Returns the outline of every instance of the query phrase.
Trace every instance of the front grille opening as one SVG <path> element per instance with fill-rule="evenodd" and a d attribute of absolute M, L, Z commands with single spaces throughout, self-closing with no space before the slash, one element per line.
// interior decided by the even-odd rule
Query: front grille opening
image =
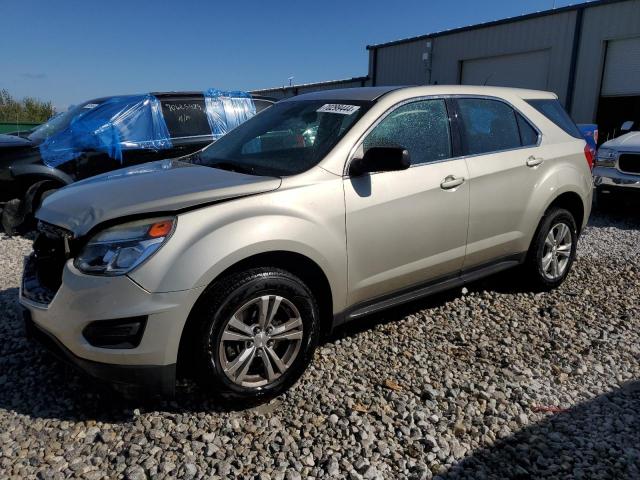
<path fill-rule="evenodd" d="M 72 233 L 55 226 L 39 222 L 38 228 L 39 232 L 36 237 L 33 244 L 33 252 L 26 262 L 23 277 L 23 293 L 25 297 L 37 302 L 46 304 L 50 303 L 62 284 L 63 270 L 70 253 Z"/>
<path fill-rule="evenodd" d="M 62 274 L 67 257 L 63 238 L 52 238 L 40 232 L 34 241 L 33 249 L 34 251 L 33 259 L 35 266 L 35 272 L 37 279 L 41 286 L 54 292 L 58 290 L 62 282 Z"/>
<path fill-rule="evenodd" d="M 631 173 L 640 173 L 640 154 L 632 154 L 624 153 L 619 155 L 618 167 L 620 171 Z"/>

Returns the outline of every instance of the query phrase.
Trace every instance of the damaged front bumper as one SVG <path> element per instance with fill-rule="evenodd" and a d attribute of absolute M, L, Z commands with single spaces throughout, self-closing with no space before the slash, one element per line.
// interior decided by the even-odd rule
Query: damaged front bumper
<path fill-rule="evenodd" d="M 26 262 L 18 299 L 25 310 L 24 317 L 27 331 L 56 355 L 97 379 L 108 382 L 118 391 L 129 397 L 152 396 L 173 396 L 175 387 L 177 359 L 181 334 L 191 309 L 204 287 L 179 292 L 150 293 L 142 288 L 127 276 L 109 277 L 87 275 L 75 269 L 71 260 L 67 261 L 62 272 L 62 281 L 57 289 L 39 284 L 38 275 L 34 273 L 33 260 L 31 256 Z M 96 340 L 96 332 L 113 337 L 114 333 L 108 329 L 115 321 L 116 327 L 122 327 L 122 323 L 135 320 L 141 322 L 139 336 L 133 343 L 128 341 L 106 343 Z"/>

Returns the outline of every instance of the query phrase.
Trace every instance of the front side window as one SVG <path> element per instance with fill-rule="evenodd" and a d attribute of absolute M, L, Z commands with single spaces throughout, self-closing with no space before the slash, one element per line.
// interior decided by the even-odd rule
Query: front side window
<path fill-rule="evenodd" d="M 520 134 L 514 110 L 508 105 L 500 101 L 482 98 L 464 98 L 456 100 L 458 107 L 462 130 L 463 149 L 466 155 L 474 155 L 518 148 L 521 146 Z"/>
<path fill-rule="evenodd" d="M 363 143 L 364 150 L 374 147 L 384 147 L 393 146 L 408 149 L 412 164 L 422 164 L 445 159 L 452 157 L 448 115 L 444 100 L 435 99 L 409 103 L 399 107 L 387 116 L 368 134 Z"/>
<path fill-rule="evenodd" d="M 256 175 L 287 176 L 304 172 L 319 163 L 370 107 L 373 102 L 353 101 L 290 100 L 277 103 L 234 129 L 194 157 L 191 161 L 198 164 Z"/>

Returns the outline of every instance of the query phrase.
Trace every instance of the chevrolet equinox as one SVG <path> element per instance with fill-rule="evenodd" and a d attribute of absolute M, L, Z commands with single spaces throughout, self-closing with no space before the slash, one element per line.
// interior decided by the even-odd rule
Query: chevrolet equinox
<path fill-rule="evenodd" d="M 578 236 L 589 218 L 592 194 L 591 155 L 580 133 L 552 93 L 528 90 L 463 86 L 353 88 L 310 93 L 284 100 L 244 123 L 207 148 L 183 158 L 162 160 L 111 172 L 70 185 L 48 196 L 37 213 L 39 231 L 25 264 L 20 293 L 28 333 L 94 377 L 105 380 L 129 396 L 144 393 L 173 394 L 178 373 L 195 379 L 206 389 L 235 400 L 266 398 L 288 389 L 304 371 L 322 334 L 345 322 L 518 265 L 536 288 L 554 288 L 564 281 L 574 260 Z"/>

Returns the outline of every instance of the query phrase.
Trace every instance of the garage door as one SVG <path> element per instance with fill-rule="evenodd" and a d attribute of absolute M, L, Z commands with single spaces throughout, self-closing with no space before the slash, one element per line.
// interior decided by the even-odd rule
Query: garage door
<path fill-rule="evenodd" d="M 462 62 L 461 83 L 468 85 L 485 85 L 527 88 L 544 90 L 548 89 L 549 57 L 549 50 L 536 51 L 478 59 L 465 60 Z"/>
<path fill-rule="evenodd" d="M 640 37 L 635 38 L 609 41 L 607 45 L 606 57 L 601 96 L 627 96 L 640 95 Z"/>

